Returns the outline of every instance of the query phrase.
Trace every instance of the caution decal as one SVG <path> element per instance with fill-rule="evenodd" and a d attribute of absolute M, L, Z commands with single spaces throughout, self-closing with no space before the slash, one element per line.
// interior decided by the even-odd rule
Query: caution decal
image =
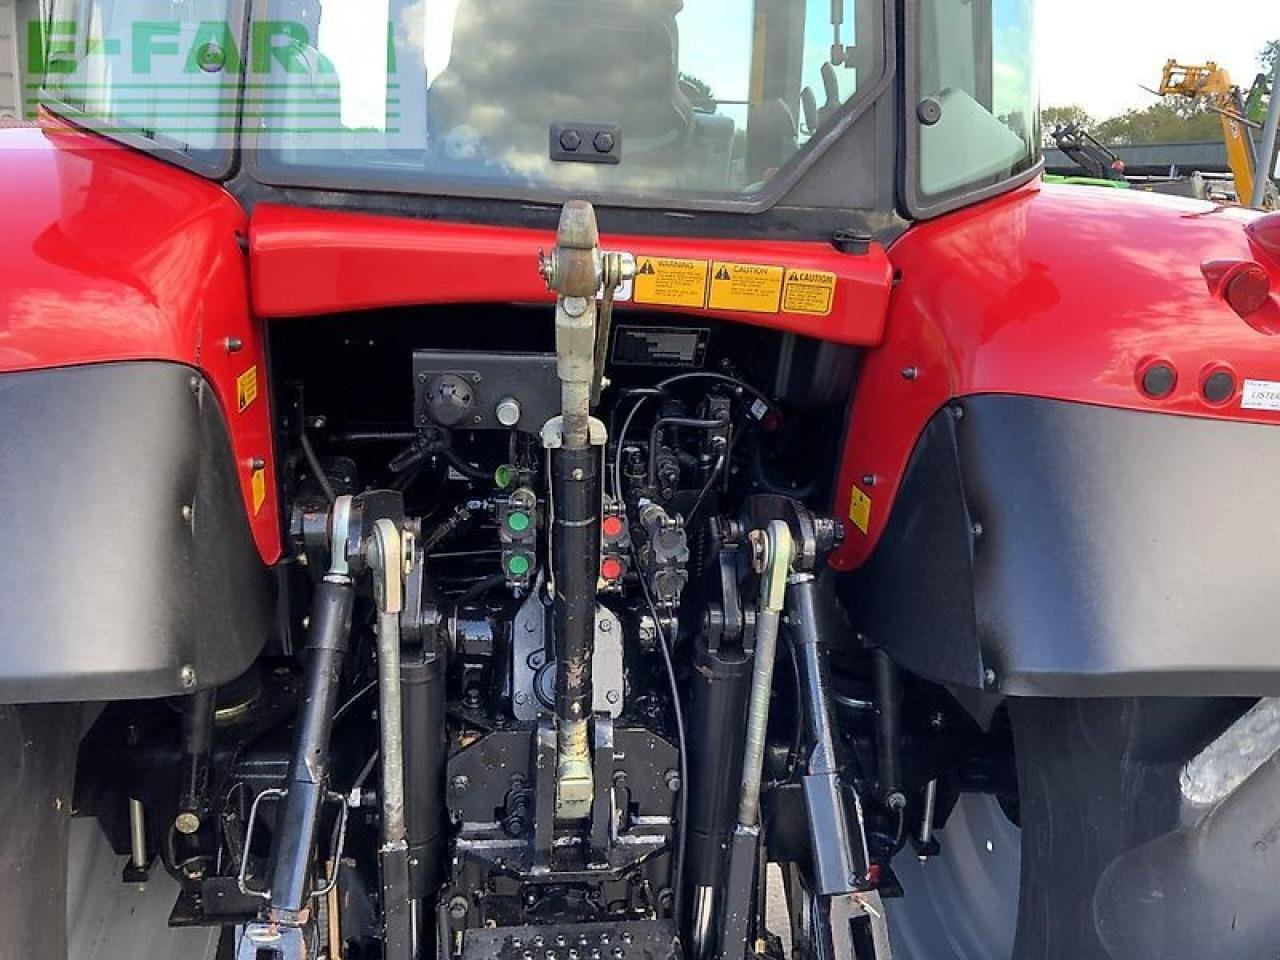
<path fill-rule="evenodd" d="M 256 365 L 249 368 L 237 377 L 236 383 L 237 403 L 238 412 L 243 413 L 255 400 L 258 394 L 258 375 Z"/>
<path fill-rule="evenodd" d="M 789 269 L 787 273 L 783 292 L 782 307 L 785 312 L 826 316 L 832 311 L 837 277 L 831 272 Z"/>
<path fill-rule="evenodd" d="M 266 497 L 266 479 L 265 466 L 252 470 L 251 477 L 251 491 L 253 514 L 257 515 L 260 511 Z"/>
<path fill-rule="evenodd" d="M 702 308 L 706 302 L 709 264 L 707 260 L 643 256 L 638 256 L 633 288 L 633 299 L 634 303 Z"/>
<path fill-rule="evenodd" d="M 780 265 L 655 256 L 640 254 L 635 257 L 636 266 L 632 294 L 633 303 L 763 314 L 787 313 L 820 316 L 829 315 L 833 309 L 838 277 L 832 272 L 791 268 Z"/>
<path fill-rule="evenodd" d="M 709 308 L 759 313 L 779 313 L 783 283 L 784 267 L 716 261 L 712 265 L 712 277 L 708 304 Z"/>
<path fill-rule="evenodd" d="M 854 485 L 851 489 L 850 504 L 848 516 L 857 529 L 864 535 L 868 534 L 872 502 L 870 497 L 861 490 L 858 486 Z"/>

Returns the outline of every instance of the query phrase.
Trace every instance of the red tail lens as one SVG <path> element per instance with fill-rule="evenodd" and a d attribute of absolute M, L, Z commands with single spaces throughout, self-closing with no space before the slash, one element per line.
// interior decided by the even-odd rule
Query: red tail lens
<path fill-rule="evenodd" d="M 1249 264 L 1238 270 L 1228 279 L 1223 292 L 1223 297 L 1236 313 L 1245 318 L 1260 309 L 1270 300 L 1271 284 L 1268 274 L 1259 264 Z"/>
<path fill-rule="evenodd" d="M 1270 259 L 1275 265 L 1280 265 L 1280 212 L 1274 212 L 1259 218 L 1253 221 L 1244 228 L 1252 246 L 1265 258 Z"/>

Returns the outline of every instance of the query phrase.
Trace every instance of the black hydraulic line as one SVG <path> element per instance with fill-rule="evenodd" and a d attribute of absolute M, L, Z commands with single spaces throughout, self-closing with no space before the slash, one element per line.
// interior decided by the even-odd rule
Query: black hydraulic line
<path fill-rule="evenodd" d="M 653 619 L 668 681 L 677 733 L 677 743 L 679 755 L 678 765 L 681 785 L 679 801 L 678 837 L 673 862 L 673 888 L 675 895 L 673 906 L 673 921 L 677 930 L 681 929 L 683 910 L 683 883 L 687 845 L 687 827 L 689 815 L 689 792 L 688 739 L 675 668 L 668 636 L 645 580 L 641 576 L 640 584 L 650 615 Z M 632 563 L 639 562 L 632 546 Z"/>
<path fill-rule="evenodd" d="M 894 809 L 906 803 L 902 788 L 900 756 L 901 716 L 901 683 L 897 666 L 885 651 L 875 648 L 871 652 L 873 671 L 873 687 L 877 707 L 876 726 L 876 739 L 879 791 L 884 803 Z"/>
<path fill-rule="evenodd" d="M 652 387 L 634 387 L 623 389 L 617 392 L 616 399 L 611 409 L 608 427 L 608 436 L 612 438 L 617 436 L 617 417 L 623 402 L 630 399 L 638 399 L 642 397 L 663 397 L 662 391 Z"/>
<path fill-rule="evenodd" d="M 648 483 L 652 486 L 656 484 L 658 439 L 662 430 L 671 427 L 682 427 L 699 430 L 723 429 L 728 425 L 727 421 L 717 419 L 697 418 L 678 416 L 664 416 L 655 420 L 651 428 L 649 440 Z"/>
<path fill-rule="evenodd" d="M 506 574 L 498 573 L 484 578 L 472 584 L 452 602 L 455 609 L 474 599 L 478 598 L 491 590 L 503 585 L 506 581 Z"/>
<path fill-rule="evenodd" d="M 556 448 L 551 454 L 554 513 L 552 529 L 552 562 L 555 590 L 553 607 L 556 660 L 556 711 L 562 725 L 585 722 L 591 716 L 592 702 L 591 664 L 594 645 L 596 586 L 600 564 L 600 449 L 593 446 L 580 449 Z"/>
<path fill-rule="evenodd" d="M 340 443 L 370 443 L 393 442 L 410 442 L 416 440 L 421 435 L 413 431 L 365 429 L 349 431 L 332 435 L 333 442 Z"/>
<path fill-rule="evenodd" d="M 663 391 L 676 384 L 690 381 L 705 380 L 723 383 L 734 386 L 747 393 L 767 406 L 771 412 L 779 412 L 777 406 L 770 398 L 757 388 L 738 378 L 725 374 L 707 371 L 694 371 L 675 375 L 657 383 L 654 387 Z"/>
<path fill-rule="evenodd" d="M 722 453 L 716 461 L 704 484 L 689 510 L 686 517 L 686 527 L 691 527 L 699 509 L 726 465 L 727 457 Z"/>
<path fill-rule="evenodd" d="M 301 429 L 299 434 L 300 442 L 304 455 L 317 483 L 328 501 L 331 505 L 336 499 L 336 492 L 327 476 L 305 429 Z"/>
<path fill-rule="evenodd" d="M 341 664 L 348 646 L 351 628 L 354 588 L 350 579 L 330 574 L 317 585 L 310 615 L 303 702 L 296 728 L 294 745 L 282 808 L 276 826 L 270 867 L 271 919 L 293 923 L 309 902 L 312 891 L 312 861 L 321 812 L 329 787 L 329 741 L 337 700 Z"/>
<path fill-rule="evenodd" d="M 493 475 L 470 464 L 451 448 L 445 448 L 441 451 L 447 462 L 467 478 L 481 482 L 493 482 Z"/>

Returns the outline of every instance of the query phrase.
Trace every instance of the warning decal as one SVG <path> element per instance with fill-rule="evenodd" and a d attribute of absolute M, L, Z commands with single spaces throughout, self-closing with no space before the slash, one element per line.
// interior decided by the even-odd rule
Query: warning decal
<path fill-rule="evenodd" d="M 791 269 L 787 271 L 783 295 L 782 308 L 786 312 L 826 316 L 830 313 L 833 305 L 836 285 L 836 277 L 833 273 L 817 271 Z"/>
<path fill-rule="evenodd" d="M 780 305 L 784 271 L 783 267 L 715 261 L 712 265 L 712 278 L 708 304 L 709 308 L 760 313 L 778 313 Z"/>
<path fill-rule="evenodd" d="M 634 303 L 701 308 L 705 306 L 707 291 L 708 261 L 699 259 L 651 257 L 637 256 L 637 264 L 633 287 L 633 299 Z"/>
<path fill-rule="evenodd" d="M 258 394 L 258 380 L 256 365 L 248 368 L 245 372 L 238 376 L 236 382 L 237 404 L 238 412 L 244 412 L 254 401 Z"/>
<path fill-rule="evenodd" d="M 266 489 L 265 468 L 257 468 L 252 471 L 251 476 L 251 491 L 253 514 L 258 515 L 265 500 L 266 494 Z"/>
<path fill-rule="evenodd" d="M 849 518 L 857 528 L 864 535 L 868 533 L 872 501 L 860 488 L 855 485 L 851 489 L 851 495 L 849 511 Z"/>

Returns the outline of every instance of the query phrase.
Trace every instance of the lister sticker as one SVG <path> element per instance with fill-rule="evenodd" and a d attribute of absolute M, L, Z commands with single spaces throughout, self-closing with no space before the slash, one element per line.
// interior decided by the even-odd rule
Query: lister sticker
<path fill-rule="evenodd" d="M 783 292 L 782 308 L 785 312 L 826 316 L 832 310 L 837 279 L 834 273 L 819 271 L 788 269 Z"/>
<path fill-rule="evenodd" d="M 872 503 L 871 498 L 861 490 L 858 486 L 854 485 L 851 489 L 849 513 L 849 518 L 861 533 L 868 534 Z"/>
<path fill-rule="evenodd" d="M 708 305 L 710 308 L 759 313 L 777 313 L 780 307 L 784 270 L 781 266 L 773 266 L 715 261 L 712 265 L 712 275 Z"/>
<path fill-rule="evenodd" d="M 1242 406 L 1245 409 L 1280 411 L 1280 381 L 1253 380 L 1247 379 L 1243 383 Z"/>
<path fill-rule="evenodd" d="M 236 382 L 237 404 L 238 412 L 244 412 L 254 401 L 258 394 L 258 377 L 256 364 L 238 376 Z"/>
<path fill-rule="evenodd" d="M 634 303 L 699 308 L 705 307 L 707 293 L 708 261 L 699 259 L 655 257 L 641 255 L 636 258 L 637 263 L 633 286 Z"/>

